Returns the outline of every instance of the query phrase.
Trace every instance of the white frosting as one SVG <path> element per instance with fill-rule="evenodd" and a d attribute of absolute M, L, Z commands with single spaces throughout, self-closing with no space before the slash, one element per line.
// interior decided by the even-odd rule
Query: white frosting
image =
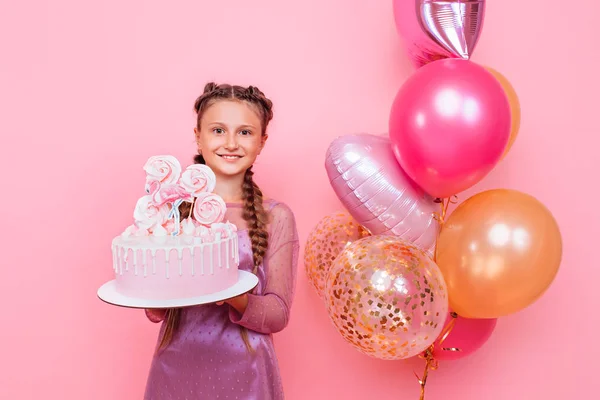
<path fill-rule="evenodd" d="M 228 239 L 225 243 L 225 251 L 226 257 L 229 257 L 229 246 L 230 248 L 229 244 L 230 242 Z M 227 268 L 230 268 L 229 263 L 227 263 Z"/>
<path fill-rule="evenodd" d="M 164 252 L 166 263 L 171 265 L 171 250 L 177 251 L 178 265 L 178 274 L 183 274 L 181 261 L 183 257 L 183 252 L 186 251 L 192 254 L 192 260 L 200 260 L 200 274 L 204 275 L 204 262 L 205 251 L 208 251 L 210 274 L 214 274 L 215 268 L 231 268 L 232 264 L 238 265 L 239 257 L 237 253 L 238 243 L 237 235 L 210 242 L 190 242 L 191 237 L 186 235 L 174 236 L 166 236 L 159 241 L 150 236 L 140 237 L 136 236 L 126 237 L 122 235 L 113 239 L 112 249 L 113 255 L 113 268 L 116 273 L 121 275 L 132 267 L 136 272 L 138 268 L 143 268 L 143 275 L 147 276 L 148 256 L 148 251 L 153 264 L 152 274 L 156 274 L 156 258 L 158 250 Z M 195 275 L 196 264 L 192 263 L 191 274 Z M 133 256 L 130 260 L 128 255 L 131 250 Z M 223 254 L 228 256 L 223 260 Z M 141 251 L 141 258 L 137 253 Z M 170 276 L 167 270 L 166 277 Z M 217 260 L 215 264 L 215 251 Z M 221 247 L 225 248 L 224 254 Z"/>
<path fill-rule="evenodd" d="M 191 272 L 192 276 L 195 276 L 195 265 L 194 261 L 195 257 L 195 247 L 191 247 L 190 249 L 191 259 Z"/>
<path fill-rule="evenodd" d="M 167 229 L 160 225 L 158 226 L 157 226 L 153 229 L 152 234 L 157 237 L 163 237 L 168 235 L 168 233 Z"/>
<path fill-rule="evenodd" d="M 187 218 L 181 223 L 183 233 L 186 235 L 194 235 L 194 234 L 196 230 L 196 226 L 191 218 Z"/>
<path fill-rule="evenodd" d="M 213 243 L 209 243 L 210 248 L 209 249 L 209 255 L 210 273 L 211 275 L 214 274 L 214 266 L 213 251 Z"/>
<path fill-rule="evenodd" d="M 152 272 L 155 276 L 156 272 L 156 249 L 151 249 L 151 254 L 153 266 Z"/>
<path fill-rule="evenodd" d="M 147 275 L 147 251 L 146 249 L 142 249 L 142 258 L 143 272 L 143 276 L 146 277 Z"/>

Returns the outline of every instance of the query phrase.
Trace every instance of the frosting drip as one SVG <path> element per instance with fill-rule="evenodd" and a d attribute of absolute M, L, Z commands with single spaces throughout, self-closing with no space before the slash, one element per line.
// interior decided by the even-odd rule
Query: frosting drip
<path fill-rule="evenodd" d="M 239 264 L 238 254 L 236 250 L 238 246 L 238 237 L 235 235 L 212 242 L 203 242 L 194 237 L 186 237 L 182 236 L 175 238 L 166 237 L 164 241 L 156 241 L 149 237 L 142 241 L 138 240 L 133 241 L 119 237 L 114 239 L 112 247 L 113 259 L 113 269 L 116 275 L 131 273 L 135 276 L 148 277 L 148 268 L 150 261 L 153 267 L 150 274 L 157 275 L 156 261 L 159 256 L 163 257 L 165 262 L 165 278 L 170 278 L 175 270 L 178 276 L 186 275 L 195 276 L 199 265 L 199 275 L 205 275 L 205 262 L 208 258 L 209 267 L 208 274 L 213 275 L 218 269 L 228 269 Z M 176 251 L 177 259 L 176 268 L 172 255 L 172 251 Z M 184 255 L 189 257 L 189 265 L 184 265 Z M 217 259 L 215 263 L 215 254 Z"/>

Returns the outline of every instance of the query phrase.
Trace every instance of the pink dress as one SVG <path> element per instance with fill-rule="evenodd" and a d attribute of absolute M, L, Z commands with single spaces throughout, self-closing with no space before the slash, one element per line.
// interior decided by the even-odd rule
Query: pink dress
<path fill-rule="evenodd" d="M 285 398 L 271 334 L 281 331 L 288 324 L 295 285 L 299 248 L 298 237 L 294 215 L 287 205 L 271 200 L 265 200 L 265 208 L 270 211 L 269 241 L 264 260 L 258 271 L 259 284 L 249 297 L 247 309 L 242 316 L 227 304 L 220 306 L 214 304 L 191 307 L 182 309 L 180 325 L 169 346 L 154 355 L 150 369 L 144 399 L 149 400 L 220 399 L 259 400 L 277 400 Z M 239 204 L 228 204 L 226 219 L 238 226 L 240 261 L 240 269 L 253 271 L 252 249 L 245 222 L 242 218 L 243 207 Z M 154 322 L 164 321 L 164 310 L 146 311 L 149 319 Z M 247 328 L 250 343 L 255 351 L 250 353 L 240 335 L 240 325 Z M 159 340 L 164 329 L 164 325 L 160 329 Z"/>

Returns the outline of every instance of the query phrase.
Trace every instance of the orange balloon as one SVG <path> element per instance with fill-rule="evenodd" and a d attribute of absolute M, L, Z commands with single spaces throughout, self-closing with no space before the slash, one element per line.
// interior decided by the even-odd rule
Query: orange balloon
<path fill-rule="evenodd" d="M 490 67 L 485 67 L 487 71 L 493 75 L 502 86 L 509 102 L 511 114 L 511 125 L 510 138 L 502 156 L 503 159 L 509 151 L 517 137 L 520 128 L 521 114 L 520 103 L 516 91 L 508 80 L 500 73 Z"/>
<path fill-rule="evenodd" d="M 460 204 L 443 225 L 437 244 L 437 262 L 447 284 L 450 306 L 458 314 L 467 318 L 496 318 L 520 311 L 538 299 L 552 283 L 557 273 L 562 258 L 562 240 L 558 225 L 548 209 L 532 196 L 515 190 L 497 189 L 479 193 Z"/>
<path fill-rule="evenodd" d="M 304 258 L 304 264 L 308 279 L 316 290 L 319 296 L 323 297 L 328 274 L 333 262 L 343 249 L 353 242 L 359 239 L 370 235 L 347 211 L 341 211 L 330 214 L 321 219 L 309 234 L 305 247 Z"/>

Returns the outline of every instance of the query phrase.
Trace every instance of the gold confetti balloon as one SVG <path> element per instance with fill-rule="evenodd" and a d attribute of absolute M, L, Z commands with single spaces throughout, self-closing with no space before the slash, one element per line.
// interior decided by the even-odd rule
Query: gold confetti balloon
<path fill-rule="evenodd" d="M 413 245 L 403 241 L 396 236 L 378 235 L 357 240 L 346 247 L 332 265 L 326 287 L 325 298 L 329 316 L 343 338 L 359 351 L 373 357 L 388 360 L 396 360 L 410 358 L 426 350 L 441 333 L 448 313 L 448 300 L 446 284 L 440 270 L 433 260 Z"/>
<path fill-rule="evenodd" d="M 304 255 L 304 266 L 309 280 L 316 290 L 320 297 L 323 297 L 325 286 L 329 271 L 334 260 L 344 248 L 354 241 L 369 235 L 368 231 L 358 224 L 348 212 L 340 211 L 326 216 L 318 223 L 310 233 L 306 243 Z"/>

